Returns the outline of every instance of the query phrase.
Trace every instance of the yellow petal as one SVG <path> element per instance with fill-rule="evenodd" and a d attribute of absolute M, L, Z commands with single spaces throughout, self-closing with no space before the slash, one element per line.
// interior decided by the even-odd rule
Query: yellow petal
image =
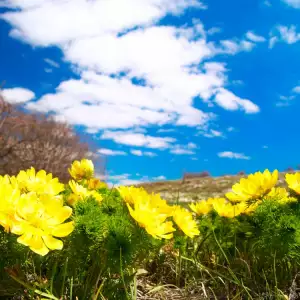
<path fill-rule="evenodd" d="M 68 198 L 67 199 L 68 204 L 72 206 L 74 206 L 76 202 L 80 199 L 79 196 L 78 196 L 74 194 L 70 194 Z"/>
<path fill-rule="evenodd" d="M 68 206 L 63 206 L 65 207 L 61 207 L 51 219 L 49 219 L 47 223 L 53 225 L 57 225 L 62 223 L 72 215 L 72 208 Z"/>
<path fill-rule="evenodd" d="M 46 246 L 41 238 L 41 237 L 31 235 L 33 234 L 26 233 L 18 238 L 17 241 L 22 244 L 26 246 L 29 246 L 32 251 L 38 254 L 43 256 L 47 254 L 49 251 L 49 250 Z"/>
<path fill-rule="evenodd" d="M 11 228 L 11 232 L 17 235 L 21 235 L 25 233 L 25 229 L 24 228 L 23 223 L 17 222 L 19 223 L 13 223 Z"/>
<path fill-rule="evenodd" d="M 44 243 L 41 237 L 42 236 L 31 235 L 33 236 L 29 239 L 28 240 L 28 245 L 31 247 L 38 249 L 43 248 Z"/>
<path fill-rule="evenodd" d="M 41 246 L 41 247 L 38 248 L 34 247 L 30 247 L 31 250 L 36 253 L 42 256 L 44 256 L 49 253 L 49 250 L 43 242 Z"/>
<path fill-rule="evenodd" d="M 31 233 L 24 233 L 24 234 L 20 236 L 17 240 L 17 242 L 26 246 L 29 246 L 30 242 L 32 238 L 33 237 Z"/>
<path fill-rule="evenodd" d="M 58 225 L 52 230 L 52 235 L 56 237 L 64 237 L 70 234 L 74 229 L 74 222 L 72 221 L 70 222 Z"/>
<path fill-rule="evenodd" d="M 48 248 L 52 250 L 61 250 L 63 247 L 63 242 L 61 240 L 54 238 L 53 237 L 49 235 L 44 235 L 46 236 L 42 236 L 43 240 Z"/>
<path fill-rule="evenodd" d="M 173 233 L 169 233 L 171 234 L 166 234 L 160 236 L 165 239 L 169 239 L 173 238 Z"/>

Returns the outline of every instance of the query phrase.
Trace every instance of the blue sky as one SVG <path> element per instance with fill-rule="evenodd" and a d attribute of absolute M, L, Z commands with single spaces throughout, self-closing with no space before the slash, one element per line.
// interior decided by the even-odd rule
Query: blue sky
<path fill-rule="evenodd" d="M 290 166 L 295 167 L 300 163 L 300 153 L 298 113 L 300 109 L 300 36 L 300 0 L 243 0 L 211 1 L 183 0 L 0 0 L 0 81 L 5 80 L 4 95 L 8 101 L 21 103 L 25 109 L 54 114 L 58 120 L 64 120 L 73 125 L 79 134 L 88 135 L 96 146 L 98 154 L 106 157 L 108 178 L 109 182 L 127 184 L 143 181 L 180 178 L 184 171 L 196 172 L 207 170 L 213 175 L 233 174 L 239 171 L 253 172 L 267 168 L 282 170 Z"/>

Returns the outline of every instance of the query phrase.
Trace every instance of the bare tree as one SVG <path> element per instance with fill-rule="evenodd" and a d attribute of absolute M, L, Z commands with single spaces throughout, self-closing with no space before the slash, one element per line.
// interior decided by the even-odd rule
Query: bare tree
<path fill-rule="evenodd" d="M 34 167 L 38 170 L 43 169 L 58 177 L 64 182 L 69 179 L 68 168 L 74 160 L 86 157 L 90 157 L 92 153 L 87 143 L 82 143 L 71 127 L 64 123 L 58 122 L 52 118 L 39 114 L 27 114 L 17 107 L 6 102 L 0 94 L 0 174 L 6 174 L 13 175 L 19 172 L 19 170 Z"/>

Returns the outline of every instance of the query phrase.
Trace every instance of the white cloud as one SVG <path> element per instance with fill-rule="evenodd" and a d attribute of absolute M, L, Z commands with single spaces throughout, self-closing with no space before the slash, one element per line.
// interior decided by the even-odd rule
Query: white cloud
<path fill-rule="evenodd" d="M 172 110 L 172 107 L 168 108 L 168 104 L 163 102 L 161 104 L 157 101 L 152 101 L 152 99 L 162 100 L 157 93 L 150 88 L 133 85 L 128 79 L 113 79 L 108 76 L 100 75 L 96 75 L 93 73 L 87 72 L 82 74 L 83 79 L 79 80 L 69 80 L 61 83 L 57 90 L 57 94 L 46 94 L 38 101 L 27 104 L 27 109 L 35 109 L 44 112 L 52 111 L 61 116 L 72 124 L 81 124 L 93 129 L 114 128 L 127 128 L 137 126 L 145 126 L 150 124 L 160 125 L 171 122 L 176 120 L 176 113 L 167 110 Z M 158 111 L 165 108 L 166 111 Z"/>
<path fill-rule="evenodd" d="M 300 94 L 300 86 L 295 86 L 297 87 L 294 87 L 292 91 L 295 93 Z"/>
<path fill-rule="evenodd" d="M 128 129 L 134 127 L 160 126 L 164 124 L 186 126 L 204 126 L 216 116 L 211 113 L 206 113 L 194 107 L 194 98 L 198 97 L 207 102 L 218 91 L 217 98 L 227 82 L 226 69 L 223 63 L 211 61 L 213 57 L 223 53 L 234 54 L 240 51 L 250 51 L 256 44 L 245 40 L 231 40 L 221 41 L 221 48 L 206 40 L 207 34 L 201 21 L 195 19 L 191 27 L 159 26 L 159 20 L 169 14 L 177 15 L 192 7 L 205 8 L 201 1 L 193 0 L 113 0 L 91 1 L 78 0 L 66 1 L 31 0 L 8 0 L 6 4 L 19 9 L 5 13 L 0 16 L 12 26 L 10 35 L 31 45 L 44 47 L 53 46 L 59 47 L 63 52 L 65 61 L 70 62 L 81 79 L 62 81 L 54 93 L 42 96 L 39 100 L 28 104 L 27 108 L 45 112 L 53 112 L 58 119 L 65 120 L 74 125 L 82 125 L 95 132 L 100 129 Z M 259 108 L 249 100 L 244 100 L 232 94 L 235 98 L 232 110 L 241 109 L 248 113 Z M 45 62 L 55 67 L 60 65 L 46 57 Z M 143 86 L 132 83 L 134 79 L 144 80 Z M 223 100 L 215 102 L 228 109 Z M 210 62 L 204 61 L 210 58 Z"/>
<path fill-rule="evenodd" d="M 177 155 L 190 155 L 195 154 L 195 152 L 191 150 L 178 147 L 179 148 L 175 148 L 170 151 L 170 153 Z"/>
<path fill-rule="evenodd" d="M 125 1 L 115 0 L 89 1 L 77 0 L 68 1 L 27 0 L 11 0 L 7 3 L 13 7 L 17 7 L 23 9 L 22 11 L 9 12 L 2 15 L 1 17 L 15 26 L 15 31 L 14 35 L 32 44 L 36 45 L 47 46 L 65 43 L 78 38 L 98 36 L 107 33 L 117 33 L 136 26 L 148 25 L 158 20 L 168 13 L 176 14 L 180 13 L 189 7 L 203 7 L 200 1 L 194 0 L 147 0 L 143 1 L 137 0 L 129 0 Z"/>
<path fill-rule="evenodd" d="M 25 0 L 27 1 L 19 0 L 1 0 L 0 7 L 17 8 L 33 8 L 41 4 L 47 0 Z"/>
<path fill-rule="evenodd" d="M 156 137 L 128 131 L 106 131 L 101 135 L 101 139 L 108 139 L 112 140 L 116 143 L 127 145 L 143 147 L 148 148 L 159 149 L 163 149 L 170 148 L 172 143 L 176 141 L 174 138 L 168 137 Z"/>
<path fill-rule="evenodd" d="M 88 128 L 84 131 L 87 133 L 91 134 L 95 134 L 99 132 L 99 129 L 90 127 L 91 128 Z"/>
<path fill-rule="evenodd" d="M 251 31 L 248 31 L 246 34 L 247 39 L 248 39 L 253 42 L 264 42 L 267 40 L 262 36 L 260 36 Z"/>
<path fill-rule="evenodd" d="M 43 70 L 47 73 L 52 73 L 53 71 L 54 70 L 50 68 L 46 68 Z"/>
<path fill-rule="evenodd" d="M 131 153 L 132 154 L 136 156 L 142 156 L 153 157 L 157 156 L 157 154 L 153 152 L 148 151 L 134 150 L 134 149 L 130 151 Z"/>
<path fill-rule="evenodd" d="M 213 35 L 219 33 L 223 32 L 221 31 L 223 30 L 219 27 L 214 27 L 210 28 L 207 32 L 208 35 Z"/>
<path fill-rule="evenodd" d="M 235 85 L 242 85 L 245 83 L 243 81 L 238 79 L 239 80 L 232 80 L 232 82 L 231 83 Z"/>
<path fill-rule="evenodd" d="M 173 132 L 176 130 L 172 128 L 169 129 L 160 129 L 156 132 L 161 133 L 166 133 Z"/>
<path fill-rule="evenodd" d="M 231 126 L 227 128 L 228 133 L 229 132 L 232 132 L 236 130 L 234 127 Z"/>
<path fill-rule="evenodd" d="M 217 130 L 214 130 L 212 129 L 207 132 L 204 132 L 203 135 L 204 136 L 208 138 L 221 137 L 223 137 L 223 133 Z"/>
<path fill-rule="evenodd" d="M 199 147 L 194 143 L 190 142 L 187 144 L 187 148 L 190 149 L 196 149 Z"/>
<path fill-rule="evenodd" d="M 144 153 L 140 150 L 131 150 L 130 152 L 134 155 L 138 156 L 142 156 L 143 154 Z"/>
<path fill-rule="evenodd" d="M 59 68 L 60 66 L 58 63 L 48 58 L 45 58 L 44 61 L 52 67 Z"/>
<path fill-rule="evenodd" d="M 275 44 L 275 43 L 280 42 L 280 41 L 288 44 L 292 44 L 297 43 L 300 39 L 300 33 L 297 32 L 297 26 L 293 25 L 288 26 L 280 25 L 271 31 L 270 36 L 269 44 L 269 48 L 273 48 Z"/>
<path fill-rule="evenodd" d="M 295 86 L 291 91 L 290 95 L 286 96 L 285 95 L 281 95 L 279 96 L 279 100 L 275 105 L 278 107 L 283 107 L 291 105 L 293 101 L 296 97 L 297 95 L 295 94 L 300 94 L 300 86 Z"/>
<path fill-rule="evenodd" d="M 35 98 L 35 94 L 31 91 L 27 89 L 17 87 L 19 88 L 12 88 L 4 89 L 0 91 L 1 95 L 3 96 L 6 101 L 12 104 L 24 103 L 29 101 Z"/>
<path fill-rule="evenodd" d="M 292 44 L 298 42 L 300 39 L 300 33 L 297 33 L 296 28 L 296 26 L 292 25 L 290 27 L 284 26 L 278 26 L 278 29 L 281 36 L 282 40 L 289 44 Z"/>
<path fill-rule="evenodd" d="M 171 148 L 170 153 L 177 155 L 191 155 L 195 154 L 195 151 L 192 149 L 195 149 L 197 147 L 194 143 L 190 143 L 186 145 L 175 145 Z"/>
<path fill-rule="evenodd" d="M 274 46 L 278 41 L 279 40 L 277 36 L 272 36 L 269 41 L 269 47 L 270 49 L 274 47 Z"/>
<path fill-rule="evenodd" d="M 142 153 L 144 154 L 144 155 L 149 157 L 153 157 L 157 156 L 157 154 L 153 152 L 146 151 Z"/>
<path fill-rule="evenodd" d="M 196 75 L 187 73 L 178 67 L 178 71 L 172 72 L 172 68 L 177 64 L 173 59 L 169 62 L 174 62 L 174 66 L 163 68 L 161 62 L 154 59 L 145 69 L 149 68 L 149 83 L 158 87 L 134 85 L 129 78 L 115 78 L 105 75 L 98 75 L 92 71 L 82 72 L 82 80 L 69 80 L 61 83 L 56 94 L 48 94 L 42 97 L 39 101 L 29 105 L 28 108 L 44 111 L 52 110 L 59 114 L 64 115 L 69 122 L 77 124 L 75 120 L 91 128 L 95 122 L 94 117 L 100 120 L 97 126 L 101 128 L 125 128 L 142 125 L 175 123 L 179 125 L 196 126 L 206 123 L 214 115 L 205 113 L 192 107 L 192 100 L 199 92 L 204 97 L 211 97 L 214 88 L 223 84 L 225 78 L 222 74 L 221 66 L 217 68 L 218 63 L 205 65 L 206 73 Z M 93 104 L 88 108 L 82 105 L 82 98 L 88 99 Z M 137 70 L 141 71 L 140 67 L 148 63 L 148 58 L 143 56 Z M 144 54 L 145 50 L 135 54 L 135 58 Z M 91 111 L 91 115 L 79 113 L 83 111 Z M 121 70 L 111 69 L 113 73 Z M 79 120 L 77 114 L 82 114 Z M 154 39 L 151 44 L 156 44 Z M 168 61 L 167 56 L 163 60 Z M 176 59 L 184 56 L 180 55 Z M 109 117 L 113 114 L 114 118 Z"/>
<path fill-rule="evenodd" d="M 113 186 L 130 185 L 134 185 L 138 184 L 142 182 L 142 180 L 138 179 L 132 179 L 130 174 L 124 173 L 126 174 L 114 175 L 107 175 L 105 179 L 108 182 L 109 186 Z"/>
<path fill-rule="evenodd" d="M 238 53 L 239 52 L 244 51 L 248 52 L 252 50 L 255 46 L 255 43 L 245 40 L 220 40 L 221 48 L 217 48 L 215 49 L 216 53 L 225 53 L 233 55 Z"/>
<path fill-rule="evenodd" d="M 161 181 L 166 180 L 166 177 L 162 175 L 155 177 L 153 177 L 153 180 L 157 181 Z"/>
<path fill-rule="evenodd" d="M 216 103 L 222 107 L 227 110 L 232 110 L 232 111 L 240 109 L 245 111 L 247 114 L 258 113 L 260 110 L 258 106 L 249 100 L 240 98 L 229 91 L 223 88 L 220 88 L 217 92 L 215 99 Z"/>
<path fill-rule="evenodd" d="M 159 181 L 163 181 L 166 180 L 166 177 L 162 175 L 156 176 L 155 176 L 151 178 L 147 176 L 142 176 L 138 173 L 134 176 L 130 174 L 124 173 L 126 174 L 112 175 L 108 174 L 103 180 L 106 180 L 110 186 L 130 185 L 134 185 L 139 184 L 145 182 Z"/>
<path fill-rule="evenodd" d="M 268 147 L 269 146 L 265 145 L 261 148 L 266 149 L 268 149 Z"/>
<path fill-rule="evenodd" d="M 292 100 L 295 98 L 295 95 L 286 96 L 282 95 L 280 96 L 279 97 L 280 100 L 276 103 L 277 108 L 278 107 L 282 107 L 291 105 Z"/>
<path fill-rule="evenodd" d="M 300 0 L 283 0 L 283 2 L 284 2 L 290 6 L 294 8 L 295 8 L 299 9 L 300 7 Z"/>
<path fill-rule="evenodd" d="M 229 151 L 226 151 L 218 153 L 218 156 L 222 158 L 238 159 L 249 160 L 250 158 L 251 157 L 244 155 L 246 154 L 241 153 L 237 153 Z"/>
<path fill-rule="evenodd" d="M 110 149 L 102 148 L 103 149 L 99 149 L 98 152 L 99 153 L 103 155 L 110 156 L 123 156 L 127 155 L 127 153 L 123 151 L 114 150 Z"/>

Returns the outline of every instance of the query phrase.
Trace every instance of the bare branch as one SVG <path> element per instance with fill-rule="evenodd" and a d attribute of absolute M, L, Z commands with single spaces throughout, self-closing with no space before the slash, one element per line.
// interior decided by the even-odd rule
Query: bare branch
<path fill-rule="evenodd" d="M 38 170 L 42 169 L 52 173 L 63 181 L 69 180 L 68 168 L 73 161 L 77 159 L 81 159 L 88 156 L 91 151 L 87 143 L 83 143 L 75 133 L 71 127 L 64 123 L 58 122 L 52 118 L 39 114 L 27 114 L 17 107 L 6 102 L 0 94 L 0 174 L 6 174 L 13 175 L 19 172 L 19 170 L 34 167 Z"/>

